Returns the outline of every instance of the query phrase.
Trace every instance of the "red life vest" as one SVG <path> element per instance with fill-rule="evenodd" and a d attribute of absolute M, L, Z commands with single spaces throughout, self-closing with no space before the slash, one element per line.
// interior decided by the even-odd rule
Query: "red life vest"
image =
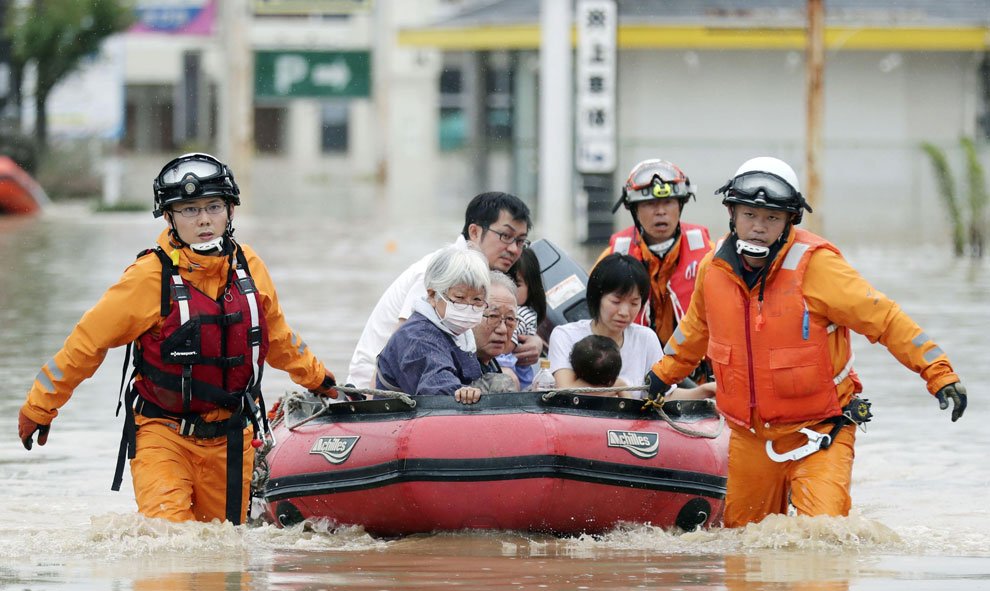
<path fill-rule="evenodd" d="M 678 259 L 673 272 L 666 285 L 666 289 L 671 299 L 675 317 L 675 327 L 689 306 L 693 291 L 699 263 L 711 249 L 708 229 L 704 226 L 680 222 L 680 231 Z M 609 245 L 611 253 L 627 254 L 643 262 L 644 257 L 640 244 L 638 232 L 635 226 L 631 226 L 612 235 Z M 635 322 L 653 328 L 650 311 L 651 307 L 648 299 Z"/>
<path fill-rule="evenodd" d="M 830 352 L 830 339 L 843 339 L 848 351 L 849 329 L 831 324 L 824 317 L 810 316 L 802 291 L 802 281 L 813 252 L 821 247 L 840 252 L 824 239 L 800 229 L 795 229 L 795 239 L 778 257 L 779 267 L 769 269 L 761 305 L 758 299 L 759 286 L 751 290 L 733 270 L 729 262 L 717 254 L 705 276 L 703 288 L 709 333 L 707 357 L 714 371 L 717 387 L 716 401 L 721 414 L 749 428 L 754 407 L 762 421 L 777 423 L 792 423 L 833 417 L 841 414 L 837 385 L 848 379 L 853 380 L 857 392 L 862 389 L 852 368 L 853 358 L 834 360 Z"/>
<path fill-rule="evenodd" d="M 253 399 L 258 397 L 263 366 L 268 349 L 268 329 L 257 292 L 242 251 L 237 248 L 237 269 L 232 269 L 222 296 L 215 301 L 194 287 L 187 285 L 170 259 L 160 248 L 155 250 L 163 265 L 163 288 L 162 315 L 166 318 L 159 335 L 149 332 L 139 336 L 135 364 L 141 377 L 134 382 L 134 388 L 140 397 L 171 413 L 202 413 L 219 408 L 236 409 L 244 402 L 243 392 L 250 391 Z"/>

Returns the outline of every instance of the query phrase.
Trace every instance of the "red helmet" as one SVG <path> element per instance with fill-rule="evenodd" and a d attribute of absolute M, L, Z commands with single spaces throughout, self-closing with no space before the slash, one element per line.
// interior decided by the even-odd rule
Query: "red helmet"
<path fill-rule="evenodd" d="M 689 199 L 695 196 L 693 188 L 689 179 L 679 167 L 670 162 L 658 159 L 650 159 L 641 162 L 633 167 L 623 187 L 621 197 L 613 208 L 613 213 L 621 203 L 628 209 L 631 204 L 656 199 L 664 199 L 671 198 L 679 200 L 683 204 Z"/>

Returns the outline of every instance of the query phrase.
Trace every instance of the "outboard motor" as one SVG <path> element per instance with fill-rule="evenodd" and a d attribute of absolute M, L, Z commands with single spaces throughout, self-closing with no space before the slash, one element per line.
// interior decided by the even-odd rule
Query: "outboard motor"
<path fill-rule="evenodd" d="M 530 248 L 536 255 L 538 259 L 547 302 L 546 318 L 539 328 L 539 335 L 546 343 L 549 339 L 549 335 L 553 328 L 559 325 L 590 318 L 586 300 L 586 292 L 588 280 L 588 273 L 564 252 L 547 239 L 540 239 L 531 244 Z"/>

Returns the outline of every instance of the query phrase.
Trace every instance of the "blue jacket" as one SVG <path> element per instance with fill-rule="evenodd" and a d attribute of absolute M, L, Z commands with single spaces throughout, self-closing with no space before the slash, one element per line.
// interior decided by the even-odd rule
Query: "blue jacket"
<path fill-rule="evenodd" d="M 413 395 L 452 395 L 457 389 L 470 384 L 482 375 L 481 366 L 475 354 L 463 351 L 454 342 L 452 338 L 419 312 L 414 312 L 410 317 L 392 336 L 378 357 L 376 379 L 376 387 L 380 389 L 397 390 Z"/>

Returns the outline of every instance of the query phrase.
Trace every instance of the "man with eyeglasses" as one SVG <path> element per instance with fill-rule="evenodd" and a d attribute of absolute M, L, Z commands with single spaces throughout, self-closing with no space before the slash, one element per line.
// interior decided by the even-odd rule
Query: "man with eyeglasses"
<path fill-rule="evenodd" d="M 502 192 L 487 192 L 475 196 L 467 206 L 462 232 L 454 244 L 464 248 L 476 248 L 484 255 L 491 269 L 506 272 L 514 264 L 529 245 L 528 235 L 532 225 L 529 208 L 516 196 Z M 349 367 L 348 383 L 360 388 L 373 388 L 376 358 L 397 328 L 410 317 L 416 302 L 424 299 L 426 295 L 423 279 L 426 268 L 439 250 L 425 256 L 406 269 L 385 291 L 370 314 L 354 351 Z M 536 335 L 523 337 L 512 352 L 517 356 L 520 365 L 531 365 L 537 362 L 543 348 L 543 341 Z M 464 346 L 472 353 L 477 347 L 471 337 Z"/>
<path fill-rule="evenodd" d="M 707 227 L 681 221 L 682 212 L 688 200 L 694 197 L 694 189 L 689 179 L 678 166 L 665 160 L 652 159 L 639 162 L 631 171 L 623 187 L 620 198 L 612 209 L 613 214 L 621 204 L 631 213 L 634 224 L 612 235 L 608 246 L 598 259 L 613 253 L 627 254 L 643 263 L 650 281 L 650 293 L 635 322 L 653 328 L 662 344 L 667 342 L 691 301 L 698 264 L 711 249 L 711 243 Z"/>
<path fill-rule="evenodd" d="M 871 419 L 870 404 L 859 396 L 863 387 L 854 369 L 849 330 L 859 332 L 872 342 L 881 342 L 900 363 L 920 375 L 943 411 L 952 403 L 951 421 L 959 420 L 966 408 L 967 394 L 944 352 L 897 304 L 875 289 L 847 263 L 835 245 L 799 227 L 804 211 L 811 212 L 792 168 L 778 158 L 760 157 L 747 160 L 717 193 L 729 212 L 729 232 L 701 263 L 693 302 L 648 377 L 651 399 L 663 398 L 706 354 L 715 373 L 717 406 L 732 428 L 728 456 L 728 481 L 724 519 L 725 527 L 739 527 L 794 508 L 801 515 L 847 515 L 851 507 L 850 486 L 857 425 Z"/>
<path fill-rule="evenodd" d="M 477 350 L 477 354 L 483 374 L 501 374 L 506 376 L 510 388 L 499 388 L 498 391 L 519 391 L 518 381 L 513 374 L 504 373 L 496 358 L 504 353 L 511 344 L 512 334 L 518 322 L 516 315 L 516 285 L 508 275 L 499 271 L 490 271 L 491 285 L 487 299 L 487 306 L 480 324 L 473 329 Z"/>
<path fill-rule="evenodd" d="M 269 430 L 260 383 L 264 364 L 286 371 L 294 382 L 321 395 L 336 398 L 334 377 L 287 324 L 270 275 L 263 261 L 251 248 L 233 240 L 232 216 L 241 199 L 232 171 L 213 156 L 193 152 L 168 161 L 154 181 L 154 216 L 164 218 L 167 226 L 158 237 L 157 248 L 145 250 L 73 329 L 61 350 L 44 365 L 34 381 L 18 417 L 18 436 L 29 451 L 36 433 L 39 446 L 47 443 L 51 423 L 78 385 L 98 369 L 110 348 L 134 345 L 134 371 L 123 395 L 124 425 L 112 490 L 120 490 L 125 459 L 129 458 L 138 511 L 148 517 L 177 521 L 225 519 L 239 525 L 246 517 L 255 449 L 262 446 Z"/>

